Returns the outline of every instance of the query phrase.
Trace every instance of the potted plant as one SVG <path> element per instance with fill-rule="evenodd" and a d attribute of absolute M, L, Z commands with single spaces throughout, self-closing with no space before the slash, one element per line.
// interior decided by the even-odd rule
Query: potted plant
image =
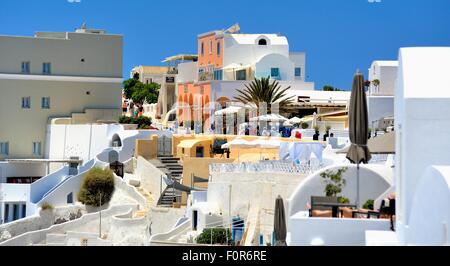
<path fill-rule="evenodd" d="M 41 217 L 46 220 L 49 221 L 53 222 L 54 217 L 54 206 L 48 203 L 49 202 L 45 202 L 40 205 L 40 211 L 39 213 L 40 217 Z"/>
<path fill-rule="evenodd" d="M 342 191 L 346 184 L 346 180 L 343 178 L 343 174 L 347 171 L 348 167 L 343 167 L 338 169 L 335 171 L 328 170 L 320 174 L 325 184 L 325 188 L 324 191 L 327 197 L 338 197 L 338 196 Z"/>
<path fill-rule="evenodd" d="M 314 126 L 315 133 L 318 134 L 320 133 L 320 128 L 317 124 L 316 126 Z"/>
<path fill-rule="evenodd" d="M 301 128 L 304 129 L 308 129 L 309 125 L 310 124 L 304 122 L 301 124 Z"/>

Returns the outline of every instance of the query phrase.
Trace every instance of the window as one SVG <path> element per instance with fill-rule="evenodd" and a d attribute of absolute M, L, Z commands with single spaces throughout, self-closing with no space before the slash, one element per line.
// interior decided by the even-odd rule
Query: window
<path fill-rule="evenodd" d="M 201 45 L 201 55 L 204 55 L 204 42 L 202 42 Z"/>
<path fill-rule="evenodd" d="M 22 209 L 21 218 L 25 218 L 26 216 L 26 204 L 22 204 Z"/>
<path fill-rule="evenodd" d="M 4 222 L 8 222 L 9 220 L 9 204 L 5 203 L 4 208 L 5 208 L 4 213 Z"/>
<path fill-rule="evenodd" d="M 52 74 L 51 73 L 51 63 L 43 63 L 43 74 L 48 75 Z"/>
<path fill-rule="evenodd" d="M 223 71 L 221 70 L 215 70 L 214 73 L 214 80 L 223 80 Z"/>
<path fill-rule="evenodd" d="M 5 156 L 9 155 L 9 143 L 7 142 L 0 142 L 0 155 L 7 155 Z"/>
<path fill-rule="evenodd" d="M 71 193 L 67 195 L 67 204 L 73 204 L 74 203 L 73 200 L 73 193 Z"/>
<path fill-rule="evenodd" d="M 236 80 L 246 80 L 246 70 L 239 70 L 237 71 L 236 72 Z"/>
<path fill-rule="evenodd" d="M 14 204 L 13 207 L 13 221 L 15 221 L 19 219 L 19 209 L 20 205 L 16 204 Z"/>
<path fill-rule="evenodd" d="M 261 39 L 258 41 L 258 45 L 265 46 L 267 45 L 267 40 L 265 39 Z"/>
<path fill-rule="evenodd" d="M 30 109 L 31 107 L 31 97 L 22 97 L 22 108 L 25 109 Z"/>
<path fill-rule="evenodd" d="M 300 67 L 296 67 L 295 70 L 295 76 L 297 77 L 301 77 L 301 68 Z"/>
<path fill-rule="evenodd" d="M 41 108 L 44 109 L 50 109 L 50 97 L 42 97 L 41 102 Z"/>
<path fill-rule="evenodd" d="M 41 154 L 41 142 L 33 142 L 33 152 L 32 150 L 33 155 L 38 156 L 42 155 Z"/>
<path fill-rule="evenodd" d="M 30 63 L 29 61 L 27 62 L 22 62 L 22 73 L 25 74 L 30 74 Z"/>
<path fill-rule="evenodd" d="M 279 68 L 271 68 L 271 77 L 279 77 Z"/>
<path fill-rule="evenodd" d="M 221 40 L 217 41 L 217 55 L 220 56 L 221 54 L 221 45 L 220 41 Z"/>
<path fill-rule="evenodd" d="M 214 41 L 210 40 L 210 48 L 209 46 L 210 50 L 209 53 L 212 54 L 213 52 L 213 42 Z"/>

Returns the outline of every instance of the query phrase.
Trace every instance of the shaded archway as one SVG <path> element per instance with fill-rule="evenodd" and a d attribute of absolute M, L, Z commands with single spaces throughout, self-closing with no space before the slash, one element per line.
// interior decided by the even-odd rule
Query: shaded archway
<path fill-rule="evenodd" d="M 119 135 L 117 134 L 116 134 L 112 137 L 111 146 L 114 147 L 122 147 L 122 141 Z"/>

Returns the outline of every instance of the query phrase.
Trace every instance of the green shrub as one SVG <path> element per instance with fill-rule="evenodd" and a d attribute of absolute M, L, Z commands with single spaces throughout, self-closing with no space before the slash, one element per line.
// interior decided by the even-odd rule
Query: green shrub
<path fill-rule="evenodd" d="M 363 209 L 374 210 L 374 200 L 370 199 L 369 200 L 368 199 L 364 205 L 363 204 Z"/>
<path fill-rule="evenodd" d="M 141 116 L 137 118 L 125 116 L 121 116 L 119 119 L 119 123 L 124 124 L 134 124 L 138 125 L 138 129 L 143 129 L 151 127 L 152 121 L 150 117 L 142 116 Z"/>
<path fill-rule="evenodd" d="M 320 127 L 316 125 L 317 126 L 314 126 L 315 133 L 316 132 L 320 132 Z"/>
<path fill-rule="evenodd" d="M 121 116 L 119 119 L 119 123 L 122 124 L 132 124 L 132 122 L 133 118 L 126 116 Z"/>
<path fill-rule="evenodd" d="M 141 116 L 135 119 L 135 123 L 133 124 L 138 124 L 138 128 L 141 129 L 142 129 L 142 128 L 147 126 L 147 127 L 151 126 L 152 122 L 151 118 L 145 116 Z"/>
<path fill-rule="evenodd" d="M 112 171 L 108 169 L 104 170 L 100 168 L 92 168 L 86 175 L 83 180 L 80 190 L 78 194 L 78 201 L 86 205 L 98 207 L 102 206 L 110 201 L 114 192 L 115 187 L 114 176 Z"/>
<path fill-rule="evenodd" d="M 327 197 L 335 197 L 342 192 L 343 187 L 346 185 L 346 180 L 341 176 L 347 171 L 348 167 L 344 167 L 339 169 L 336 172 L 328 170 L 320 174 L 321 178 L 322 177 L 325 184 L 325 193 Z"/>
<path fill-rule="evenodd" d="M 350 200 L 348 198 L 342 197 L 340 198 L 339 199 L 340 203 L 347 204 L 351 203 L 350 202 Z"/>
<path fill-rule="evenodd" d="M 46 210 L 53 210 L 54 208 L 52 205 L 46 202 L 45 202 L 41 205 L 41 209 L 45 211 Z"/>
<path fill-rule="evenodd" d="M 326 132 L 329 132 L 331 130 L 331 126 L 327 125 L 326 128 Z"/>
<path fill-rule="evenodd" d="M 203 244 L 222 245 L 232 245 L 232 240 L 231 233 L 230 229 L 220 228 L 215 228 L 211 229 L 204 229 L 204 230 L 197 238 L 197 244 Z M 211 240 L 212 238 L 212 242 L 211 244 Z"/>
<path fill-rule="evenodd" d="M 309 128 L 309 124 L 307 123 L 302 123 L 301 126 L 302 129 L 308 129 Z"/>

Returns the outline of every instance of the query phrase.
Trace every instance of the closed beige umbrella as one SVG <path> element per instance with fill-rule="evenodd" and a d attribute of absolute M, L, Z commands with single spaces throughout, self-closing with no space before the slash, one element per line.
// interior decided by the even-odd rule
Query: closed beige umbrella
<path fill-rule="evenodd" d="M 275 241 L 274 245 L 277 246 L 287 246 L 286 240 L 287 236 L 286 214 L 285 212 L 284 203 L 284 202 L 280 195 L 276 200 L 274 218 L 274 231 Z"/>
<path fill-rule="evenodd" d="M 368 163 L 372 157 L 367 146 L 369 130 L 368 129 L 368 113 L 366 93 L 365 94 L 364 78 L 363 74 L 358 70 L 354 76 L 351 96 L 349 110 L 349 130 L 351 145 L 346 156 L 352 163 L 357 164 L 357 193 L 356 204 L 358 208 L 360 203 L 359 188 L 359 163 Z"/>

